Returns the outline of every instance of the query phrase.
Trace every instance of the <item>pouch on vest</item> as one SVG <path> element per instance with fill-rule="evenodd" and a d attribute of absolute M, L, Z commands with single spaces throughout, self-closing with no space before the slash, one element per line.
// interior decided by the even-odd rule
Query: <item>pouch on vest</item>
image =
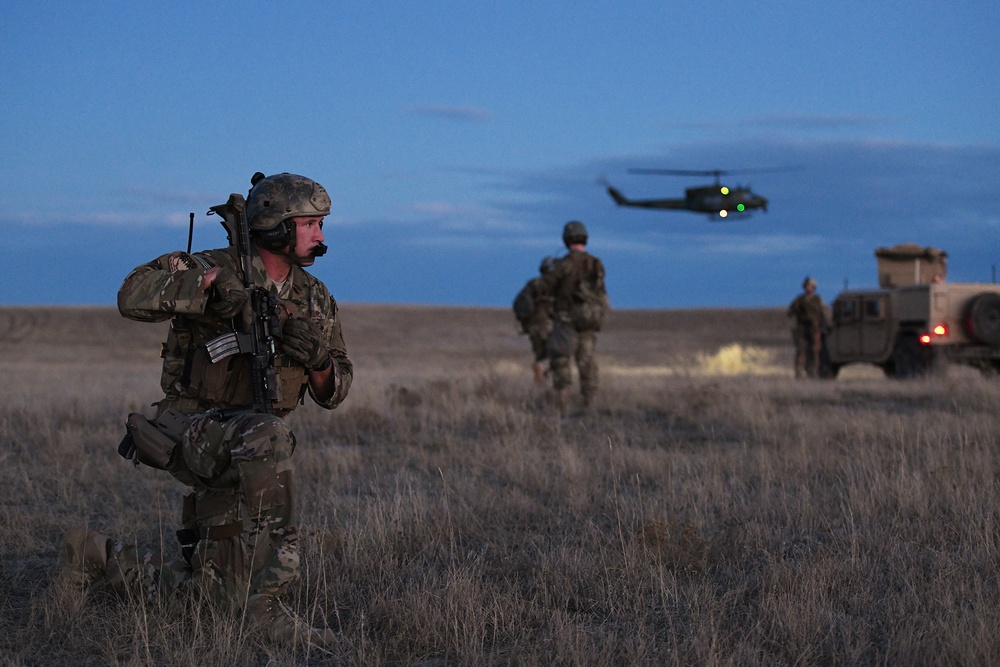
<path fill-rule="evenodd" d="M 118 451 L 123 457 L 161 470 L 169 470 L 173 461 L 179 442 L 170 437 L 143 415 L 139 413 L 130 413 L 125 424 L 127 432 L 119 446 Z"/>

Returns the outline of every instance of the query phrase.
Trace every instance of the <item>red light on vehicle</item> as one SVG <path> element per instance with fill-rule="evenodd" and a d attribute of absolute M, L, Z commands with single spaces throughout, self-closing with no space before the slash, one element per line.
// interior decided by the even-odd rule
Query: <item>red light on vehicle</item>
<path fill-rule="evenodd" d="M 948 327 L 944 324 L 938 324 L 933 328 L 932 332 L 937 336 L 942 337 L 948 335 Z"/>
<path fill-rule="evenodd" d="M 925 345 L 929 345 L 931 342 L 931 336 L 932 335 L 924 333 L 926 334 L 922 334 L 919 338 L 920 343 Z"/>

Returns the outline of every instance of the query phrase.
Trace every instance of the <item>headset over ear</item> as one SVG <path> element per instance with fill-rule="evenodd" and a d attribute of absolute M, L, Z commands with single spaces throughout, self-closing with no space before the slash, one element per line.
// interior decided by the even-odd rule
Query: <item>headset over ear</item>
<path fill-rule="evenodd" d="M 287 246 L 291 240 L 292 236 L 292 230 L 289 221 L 282 221 L 275 226 L 269 229 L 250 229 L 251 235 L 258 240 L 265 247 L 271 250 L 279 250 Z"/>

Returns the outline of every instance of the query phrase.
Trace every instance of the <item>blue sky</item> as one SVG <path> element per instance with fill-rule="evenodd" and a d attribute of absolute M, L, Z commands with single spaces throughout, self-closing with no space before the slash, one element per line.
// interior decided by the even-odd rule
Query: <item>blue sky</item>
<path fill-rule="evenodd" d="M 117 287 L 131 267 L 186 244 L 188 211 L 196 212 L 195 248 L 223 245 L 222 227 L 203 213 L 233 192 L 246 192 L 253 171 L 302 173 L 324 183 L 335 202 L 325 230 L 332 251 L 313 267 L 341 302 L 507 306 L 544 255 L 561 253 L 560 229 L 568 219 L 584 220 L 591 232 L 590 249 L 605 261 L 613 306 L 667 308 L 785 305 L 810 273 L 827 301 L 842 287 L 875 284 L 874 248 L 909 241 L 943 248 L 950 253 L 950 280 L 990 280 L 1000 257 L 1000 123 L 996 121 L 1000 98 L 1000 4 L 991 1 L 883 2 L 505 2 L 492 7 L 470 2 L 11 2 L 0 7 L 5 36 L 0 45 L 0 216 L 1 304 L 113 304 Z M 685 169 L 796 169 L 729 177 L 770 198 L 769 212 L 725 224 L 694 213 L 617 209 L 599 184 L 605 178 L 631 197 L 671 197 L 707 179 L 629 174 L 630 167 Z"/>

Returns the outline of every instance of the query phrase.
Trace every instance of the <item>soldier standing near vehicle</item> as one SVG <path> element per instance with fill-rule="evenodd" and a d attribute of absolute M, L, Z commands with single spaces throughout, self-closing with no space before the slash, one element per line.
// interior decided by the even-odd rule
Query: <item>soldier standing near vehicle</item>
<path fill-rule="evenodd" d="M 547 341 L 552 331 L 554 313 L 552 296 L 547 291 L 543 278 L 555 265 L 556 259 L 547 255 L 542 261 L 539 268 L 540 275 L 528 281 L 515 297 L 513 309 L 524 333 L 529 336 L 534 357 L 532 367 L 535 381 L 538 385 L 544 383 L 545 373 L 543 362 L 548 358 Z"/>
<path fill-rule="evenodd" d="M 826 320 L 824 303 L 816 292 L 817 282 L 812 278 L 807 276 L 803 282 L 803 293 L 797 296 L 790 304 L 787 313 L 792 322 L 792 332 L 795 349 L 794 373 L 796 378 L 809 377 L 819 377 L 823 330 Z"/>
<path fill-rule="evenodd" d="M 589 233 L 582 222 L 570 221 L 563 228 L 563 241 L 569 252 L 557 261 L 552 269 L 541 278 L 554 300 L 553 306 L 555 313 L 552 332 L 548 339 L 547 350 L 560 412 L 564 416 L 568 415 L 570 402 L 569 389 L 572 382 L 570 357 L 574 357 L 580 378 L 580 385 L 584 408 L 588 410 L 592 408 L 598 387 L 598 367 L 595 355 L 596 334 L 600 329 L 609 309 L 607 293 L 605 287 L 605 269 L 601 260 L 585 251 Z"/>
<path fill-rule="evenodd" d="M 251 181 L 243 232 L 247 247 L 241 256 L 230 233 L 231 247 L 194 253 L 173 252 L 133 269 L 118 291 L 119 310 L 126 318 L 146 322 L 172 321 L 163 350 L 162 387 L 165 393 L 150 421 L 137 414 L 129 415 L 129 440 L 134 434 L 142 462 L 146 434 L 157 444 L 157 433 L 171 432 L 169 462 L 162 467 L 191 488 L 183 503 L 182 527 L 178 534 L 185 560 L 163 563 L 157 550 L 149 551 L 79 528 L 67 532 L 63 548 L 65 578 L 87 586 L 104 577 L 109 588 L 118 592 L 139 588 L 147 595 L 191 590 L 210 600 L 247 613 L 254 626 L 276 643 L 303 641 L 328 644 L 335 637 L 329 629 L 308 627 L 281 601 L 300 571 L 291 457 L 297 442 L 284 418 L 309 394 L 316 404 L 331 410 L 346 398 L 354 375 L 342 335 L 337 305 L 324 284 L 304 270 L 326 251 L 322 227 L 331 203 L 325 188 L 311 179 L 286 173 L 265 177 L 258 172 Z M 267 293 L 274 344 L 269 372 L 274 393 L 259 410 L 252 363 L 243 349 L 220 358 L 216 355 L 217 341 L 236 340 L 232 332 L 244 329 L 252 314 L 247 299 Z M 242 267 L 251 266 L 249 281 Z"/>

